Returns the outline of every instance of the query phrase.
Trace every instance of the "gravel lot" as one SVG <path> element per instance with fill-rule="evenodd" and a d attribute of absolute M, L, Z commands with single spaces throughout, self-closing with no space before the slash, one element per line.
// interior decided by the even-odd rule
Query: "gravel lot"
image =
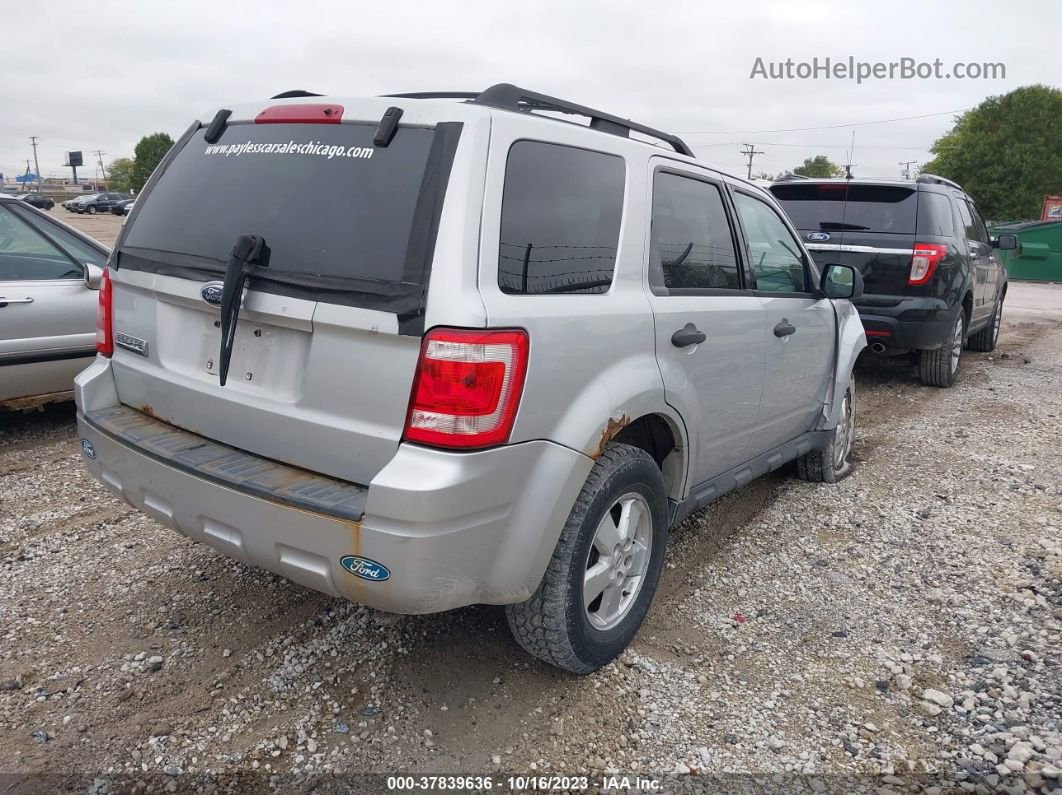
<path fill-rule="evenodd" d="M 782 474 L 762 479 L 696 514 L 674 532 L 666 572 L 648 620 L 629 652 L 599 673 L 576 679 L 527 658 L 510 640 L 500 608 L 474 607 L 436 616 L 396 617 L 332 599 L 232 561 L 163 528 L 113 498 L 82 471 L 69 404 L 26 415 L 0 415 L 0 756 L 2 772 L 53 776 L 19 782 L 106 789 L 289 788 L 330 772 L 518 773 L 588 775 L 594 791 L 608 772 L 659 777 L 667 790 L 712 791 L 765 787 L 780 791 L 924 788 L 1062 792 L 1062 303 L 1057 289 L 1014 285 L 1035 312 L 1008 319 L 995 354 L 965 353 L 959 385 L 950 390 L 924 389 L 904 367 L 860 372 L 858 471 L 839 486 L 805 484 Z M 62 220 L 117 232 L 120 218 L 73 216 L 59 210 Z M 761 783 L 737 774 L 779 775 Z"/>

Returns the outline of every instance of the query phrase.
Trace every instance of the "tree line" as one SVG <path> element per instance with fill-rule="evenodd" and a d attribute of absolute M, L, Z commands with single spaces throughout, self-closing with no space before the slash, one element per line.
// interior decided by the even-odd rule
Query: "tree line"
<path fill-rule="evenodd" d="M 989 97 L 976 107 L 957 116 L 951 129 L 936 141 L 931 148 L 933 159 L 921 165 L 920 171 L 956 181 L 973 197 L 986 217 L 995 221 L 1036 219 L 1040 217 L 1043 196 L 1062 193 L 1062 90 L 1044 85 L 1024 86 L 1004 95 Z M 818 155 L 793 168 L 791 173 L 812 178 L 828 178 L 844 176 L 844 170 L 824 155 Z"/>

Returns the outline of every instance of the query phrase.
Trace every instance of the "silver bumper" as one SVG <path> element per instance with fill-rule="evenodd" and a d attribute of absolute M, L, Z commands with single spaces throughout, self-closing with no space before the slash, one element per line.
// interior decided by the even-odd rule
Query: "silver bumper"
<path fill-rule="evenodd" d="M 361 521 L 333 516 L 265 498 L 178 468 L 85 422 L 85 413 L 116 403 L 108 362 L 99 360 L 77 378 L 78 424 L 86 467 L 108 489 L 168 527 L 247 564 L 270 570 L 311 588 L 384 610 L 402 613 L 432 613 L 475 603 L 503 604 L 524 601 L 536 590 L 569 512 L 594 462 L 582 453 L 542 440 L 471 453 L 452 453 L 402 444 L 391 462 L 369 483 Z"/>

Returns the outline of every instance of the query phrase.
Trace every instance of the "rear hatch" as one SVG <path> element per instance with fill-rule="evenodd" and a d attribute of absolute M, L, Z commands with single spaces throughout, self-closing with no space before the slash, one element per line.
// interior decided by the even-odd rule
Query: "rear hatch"
<path fill-rule="evenodd" d="M 819 265 L 835 263 L 854 266 L 862 272 L 867 303 L 898 303 L 907 288 L 918 217 L 918 192 L 915 186 L 840 182 L 793 182 L 773 185 L 770 189 L 800 232 L 805 244 Z"/>
<path fill-rule="evenodd" d="M 290 121 L 300 115 L 287 102 L 281 123 L 230 122 L 217 142 L 207 143 L 202 127 L 184 138 L 139 199 L 115 251 L 113 280 L 114 375 L 120 402 L 174 425 L 255 454 L 364 485 L 394 456 L 401 437 L 421 342 L 425 298 L 439 213 L 461 124 L 401 126 L 386 146 L 373 143 L 379 119 L 335 122 L 344 114 L 341 105 L 326 111 L 330 123 Z M 263 237 L 269 258 L 249 274 L 232 347 L 227 384 L 220 386 L 221 328 L 219 301 L 233 244 L 241 234 Z"/>

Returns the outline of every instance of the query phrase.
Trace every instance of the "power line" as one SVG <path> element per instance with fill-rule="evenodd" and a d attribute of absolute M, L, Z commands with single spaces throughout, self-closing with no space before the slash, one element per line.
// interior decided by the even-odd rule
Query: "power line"
<path fill-rule="evenodd" d="M 850 145 L 811 143 L 765 142 L 760 141 L 758 145 L 800 148 L 833 148 L 848 149 Z M 901 146 L 879 145 L 866 145 L 860 147 L 866 149 L 899 150 L 931 151 L 932 144 L 925 146 Z M 743 143 L 736 141 L 729 141 L 700 144 L 694 144 L 693 148 L 697 149 L 722 146 L 739 146 Z"/>
<path fill-rule="evenodd" d="M 940 112 L 880 120 L 798 128 L 788 128 L 764 130 L 731 130 L 727 131 L 713 130 L 699 130 L 677 131 L 677 134 L 685 135 L 696 134 L 761 134 L 787 132 L 798 132 L 829 129 L 834 129 L 888 123 L 926 118 L 964 112 L 966 108 Z"/>

